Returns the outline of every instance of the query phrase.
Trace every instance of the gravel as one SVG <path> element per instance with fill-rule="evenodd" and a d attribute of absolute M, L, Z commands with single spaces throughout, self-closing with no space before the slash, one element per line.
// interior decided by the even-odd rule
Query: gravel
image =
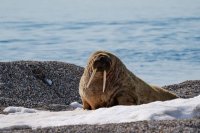
<path fill-rule="evenodd" d="M 68 104 L 75 101 L 81 102 L 80 97 L 78 93 L 78 87 L 81 76 L 83 72 L 83 68 L 72 64 L 62 62 L 52 61 L 46 61 L 42 62 L 34 61 L 18 61 L 14 62 L 0 62 L 0 113 L 3 113 L 3 109 L 8 106 L 22 106 L 32 108 L 55 111 L 72 110 L 74 109 Z M 126 123 L 115 124 L 95 125 L 79 125 L 65 126 L 46 128 L 34 130 L 25 127 L 16 129 L 15 128 L 7 130 L 0 131 L 1 132 L 49 132 L 51 133 L 58 132 L 113 132 L 121 133 L 122 132 L 177 132 L 200 132 L 200 118 L 185 120 L 175 120 L 153 121 L 145 121 Z M 180 83 L 172 85 L 164 86 L 164 88 L 176 94 L 182 98 L 190 98 L 196 96 L 200 94 L 200 80 L 191 80 Z"/>
<path fill-rule="evenodd" d="M 61 110 L 65 110 L 70 109 L 69 104 L 74 101 L 81 102 L 78 91 L 78 87 L 81 76 L 83 72 L 83 68 L 75 65 L 61 62 L 49 61 L 42 62 L 32 61 L 19 61 L 15 62 L 0 62 L 0 104 L 1 108 L 9 106 L 22 106 L 30 108 L 34 108 L 52 110 L 56 111 Z"/>
<path fill-rule="evenodd" d="M 127 123 L 113 124 L 96 125 L 92 125 L 66 126 L 56 127 L 39 129 L 35 130 L 28 129 L 24 130 L 16 130 L 18 129 L 8 130 L 4 132 L 11 132 L 21 133 L 25 132 L 42 133 L 46 132 L 51 133 L 59 132 L 61 133 L 65 132 L 82 133 L 106 133 L 110 132 L 117 133 L 123 133 L 128 132 L 137 133 L 141 133 L 145 132 L 150 133 L 167 133 L 165 132 L 174 133 L 178 133 L 182 132 L 189 133 L 199 133 L 200 131 L 200 119 L 191 120 L 174 120 L 154 121 L 143 121 Z"/>
<path fill-rule="evenodd" d="M 179 97 L 184 98 L 191 98 L 199 95 L 200 93 L 200 80 L 190 80 L 183 82 L 179 84 L 170 85 L 162 87 L 177 94 Z"/>

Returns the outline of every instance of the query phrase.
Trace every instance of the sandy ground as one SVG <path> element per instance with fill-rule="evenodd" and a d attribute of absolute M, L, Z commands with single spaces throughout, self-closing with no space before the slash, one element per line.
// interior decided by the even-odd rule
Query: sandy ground
<path fill-rule="evenodd" d="M 22 106 L 32 108 L 55 111 L 68 110 L 74 110 L 68 105 L 72 102 L 76 101 L 81 102 L 80 97 L 78 93 L 78 86 L 80 78 L 83 72 L 83 68 L 75 65 L 61 62 L 51 61 L 46 62 L 28 61 L 19 61 L 15 62 L 0 62 L 0 113 L 3 113 L 3 109 L 8 106 Z M 47 128 L 33 130 L 26 128 L 20 129 L 13 129 L 1 131 L 0 132 L 66 132 L 120 132 L 118 133 L 125 132 L 200 132 L 200 119 L 190 119 L 192 120 L 154 121 L 146 121 L 126 123 L 116 124 L 94 125 L 85 125 L 67 126 Z M 200 94 L 200 80 L 194 80 L 192 81 L 186 81 L 182 83 L 172 85 L 164 86 L 164 88 L 175 93 L 180 97 L 184 98 L 188 98 L 196 96 Z"/>

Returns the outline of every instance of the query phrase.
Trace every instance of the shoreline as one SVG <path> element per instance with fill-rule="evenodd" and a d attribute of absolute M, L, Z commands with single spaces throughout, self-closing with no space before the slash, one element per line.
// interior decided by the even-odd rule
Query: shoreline
<path fill-rule="evenodd" d="M 54 111 L 61 111 L 74 110 L 68 105 L 72 102 L 76 101 L 81 102 L 80 97 L 78 93 L 78 86 L 80 78 L 83 72 L 83 68 L 75 65 L 62 62 L 52 61 L 16 61 L 12 62 L 0 62 L 0 101 L 0 115 L 3 109 L 8 106 L 22 106 L 26 107 Z M 171 132 L 185 131 L 196 132 L 200 131 L 200 119 L 192 119 L 188 120 L 174 120 L 152 121 L 144 121 L 125 123 L 116 124 L 94 125 L 77 125 L 45 128 L 33 130 L 25 127 L 23 128 L 3 130 L 2 132 L 60 132 L 73 132 L 77 131 L 82 132 L 126 132 L 130 131 L 141 132 Z M 200 80 L 189 80 L 177 84 L 169 85 L 162 87 L 176 94 L 182 98 L 190 98 L 196 96 L 200 94 Z"/>

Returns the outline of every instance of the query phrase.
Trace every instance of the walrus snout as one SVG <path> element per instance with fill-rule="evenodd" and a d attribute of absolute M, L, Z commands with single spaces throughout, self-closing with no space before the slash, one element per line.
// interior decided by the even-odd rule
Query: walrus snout
<path fill-rule="evenodd" d="M 100 55 L 102 56 L 98 56 L 94 62 L 93 65 L 93 69 L 96 69 L 98 71 L 102 71 L 100 72 L 107 71 L 110 69 L 111 65 L 111 60 L 109 56 L 105 55 Z"/>
<path fill-rule="evenodd" d="M 105 91 L 106 85 L 106 77 L 107 73 L 110 69 L 111 65 L 111 60 L 109 56 L 107 55 L 98 55 L 94 61 L 93 65 L 92 63 L 93 68 L 92 73 L 88 81 L 86 88 L 87 88 L 89 87 L 91 82 L 93 79 L 97 71 L 98 72 L 103 72 L 103 92 Z"/>

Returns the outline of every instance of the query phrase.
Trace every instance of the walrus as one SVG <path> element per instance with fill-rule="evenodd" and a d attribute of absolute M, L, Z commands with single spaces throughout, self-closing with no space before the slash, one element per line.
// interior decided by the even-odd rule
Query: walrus
<path fill-rule="evenodd" d="M 174 94 L 157 86 L 153 86 L 148 84 L 128 70 L 126 67 L 118 57 L 111 53 L 106 51 L 98 51 L 94 53 L 89 59 L 79 83 L 79 92 L 83 105 L 83 109 L 93 110 L 102 107 L 109 107 L 117 105 L 138 105 L 148 103 L 155 101 L 164 101 L 174 99 L 178 97 Z"/>

